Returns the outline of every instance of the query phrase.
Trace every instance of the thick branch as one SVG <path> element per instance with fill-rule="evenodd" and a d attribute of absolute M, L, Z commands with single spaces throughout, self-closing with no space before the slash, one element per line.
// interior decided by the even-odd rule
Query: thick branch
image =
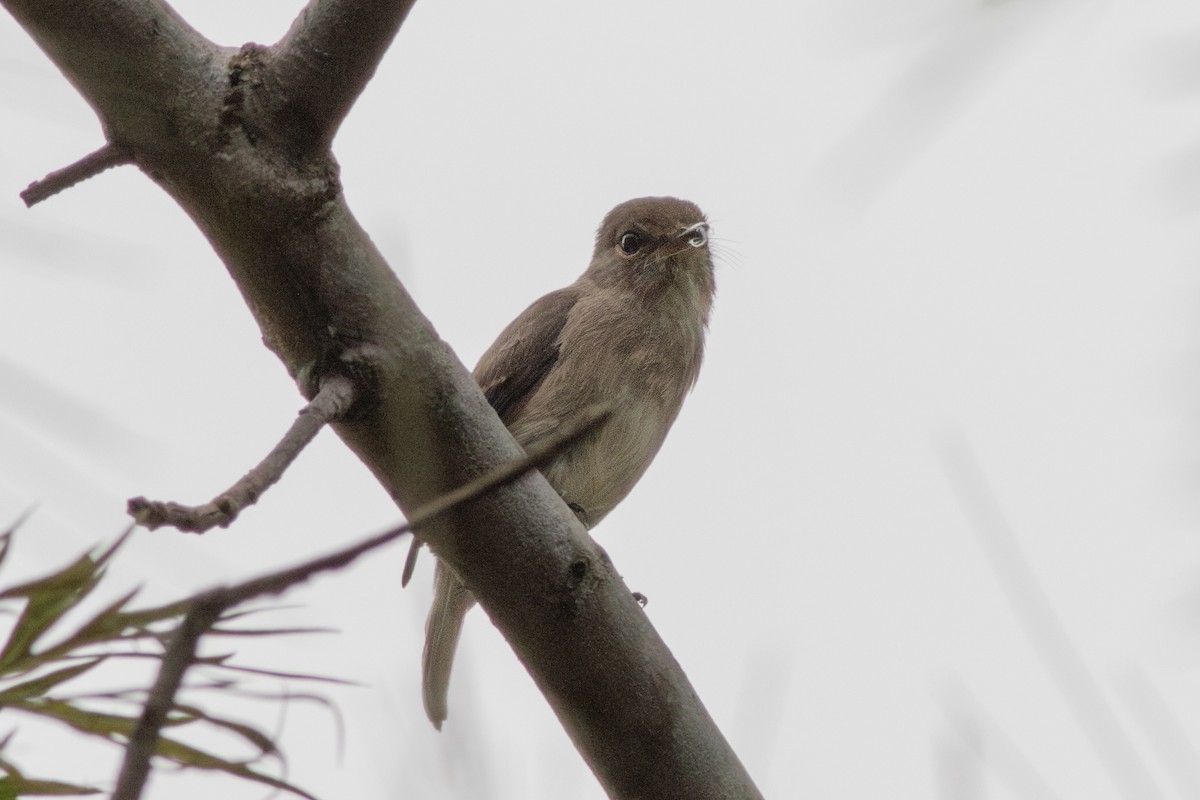
<path fill-rule="evenodd" d="M 584 411 L 523 457 L 503 465 L 424 506 L 406 523 L 354 545 L 296 566 L 245 581 L 236 585 L 209 590 L 191 599 L 189 608 L 162 657 L 162 666 L 129 742 L 112 800 L 136 800 L 143 789 L 162 728 L 166 723 L 187 670 L 195 663 L 199 640 L 231 608 L 262 596 L 279 594 L 305 581 L 319 573 L 343 568 L 365 554 L 393 541 L 454 508 L 507 484 L 554 458 L 606 418 L 610 412 L 605 407 L 593 407 Z"/>
<path fill-rule="evenodd" d="M 354 403 L 355 388 L 351 379 L 338 373 L 323 381 L 318 394 L 300 413 L 284 436 L 263 460 L 244 475 L 232 486 L 209 502 L 199 506 L 188 506 L 173 502 L 152 501 L 140 496 L 128 500 L 128 512 L 137 523 L 152 530 L 164 526 L 170 526 L 184 532 L 203 533 L 217 526 L 226 527 L 235 520 L 242 510 L 254 504 L 268 488 L 278 482 L 287 468 L 327 423 L 344 417 Z"/>
<path fill-rule="evenodd" d="M 283 120 L 309 131 L 318 146 L 329 147 L 341 123 L 377 68 L 380 61 L 416 0 L 312 0 L 298 17 L 286 35 L 272 50 L 272 66 L 288 117 Z"/>
<path fill-rule="evenodd" d="M 184 22 L 170 6 L 161 0 L 110 0 L 82 3 L 65 0 L 3 0 L 3 4 L 40 46 L 98 114 L 109 142 L 117 142 L 138 154 L 144 146 L 152 149 L 182 133 L 176 125 L 187 106 L 194 114 L 204 86 L 214 78 L 220 82 L 221 51 Z"/>
<path fill-rule="evenodd" d="M 251 48 L 238 55 L 214 48 L 155 0 L 1 0 L 101 114 L 109 140 L 132 147 L 139 165 L 192 217 L 226 265 L 263 332 L 263 339 L 301 383 L 323 376 L 348 350 L 372 353 L 374 396 L 355 417 L 333 426 L 403 509 L 413 510 L 521 453 L 468 373 L 413 302 L 344 202 L 331 152 L 295 146 L 298 138 L 284 129 L 279 109 L 293 104 L 329 129 L 346 113 L 354 84 L 367 78 L 407 6 L 360 1 L 316 0 L 276 53 Z M 422 527 L 422 538 L 465 581 L 536 681 L 610 796 L 624 798 L 754 798 L 760 795 L 620 577 L 543 477 L 532 473 L 493 493 L 455 508 Z M 295 70 L 313 71 L 316 89 L 280 99 L 280 86 L 296 89 Z M 326 63 L 304 54 L 319 47 L 345 48 Z M 320 79 L 320 63 L 335 64 L 336 81 Z M 352 27 L 388 21 L 381 31 Z M 370 54 L 365 59 L 349 54 L 358 47 Z M 310 106 L 329 102 L 325 113 Z"/>
<path fill-rule="evenodd" d="M 315 559 L 293 568 L 252 580 L 226 590 L 232 601 L 240 603 L 268 594 L 278 594 L 321 572 L 343 568 L 364 554 L 428 524 L 449 511 L 510 483 L 548 462 L 605 419 L 610 414 L 610 408 L 596 406 L 584 410 L 574 419 L 565 424 L 552 436 L 530 449 L 528 454 L 496 467 L 485 474 L 445 494 L 417 510 L 407 522 L 333 554 Z"/>

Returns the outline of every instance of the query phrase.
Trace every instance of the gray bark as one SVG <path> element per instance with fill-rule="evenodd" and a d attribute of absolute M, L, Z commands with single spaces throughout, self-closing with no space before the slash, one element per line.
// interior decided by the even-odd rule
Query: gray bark
<path fill-rule="evenodd" d="M 108 139 L 179 203 L 213 244 L 261 328 L 263 337 L 310 399 L 321 377 L 340 372 L 353 378 L 364 401 L 335 430 L 406 512 L 521 453 L 464 368 L 413 302 L 346 205 L 329 143 L 405 18 L 413 2 L 373 0 L 313 0 L 275 47 L 222 48 L 206 40 L 159 0 L 0 0 L 96 111 Z M 613 798 L 752 798 L 760 796 L 670 653 L 606 558 L 539 473 L 461 507 L 421 532 L 432 549 L 461 575 L 540 687 L 590 767 Z"/>

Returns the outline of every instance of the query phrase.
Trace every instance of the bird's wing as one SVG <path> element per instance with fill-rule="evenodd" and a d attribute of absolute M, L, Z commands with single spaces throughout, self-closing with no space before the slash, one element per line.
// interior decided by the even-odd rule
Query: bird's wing
<path fill-rule="evenodd" d="M 574 286 L 549 293 L 533 303 L 508 326 L 481 358 L 473 374 L 489 402 L 504 422 L 510 422 L 509 415 L 542 381 L 559 358 L 559 336 L 580 293 Z"/>
<path fill-rule="evenodd" d="M 510 422 L 508 414 L 538 386 L 556 362 L 559 354 L 558 338 L 578 297 L 578 290 L 574 287 L 568 287 L 543 296 L 532 304 L 507 327 L 481 358 L 473 373 L 487 400 L 506 424 Z M 402 586 L 407 586 L 412 576 L 422 541 L 417 535 L 413 540 L 402 574 Z"/>

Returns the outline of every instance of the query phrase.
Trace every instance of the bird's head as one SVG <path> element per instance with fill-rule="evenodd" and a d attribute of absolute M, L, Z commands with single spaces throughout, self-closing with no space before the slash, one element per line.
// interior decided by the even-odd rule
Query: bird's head
<path fill-rule="evenodd" d="M 647 289 L 672 283 L 693 285 L 711 298 L 713 290 L 713 268 L 709 242 L 709 225 L 703 213 L 694 203 L 670 197 L 646 197 L 627 201 L 617 206 L 606 215 L 597 232 L 595 248 L 589 274 L 601 285 L 621 284 Z"/>

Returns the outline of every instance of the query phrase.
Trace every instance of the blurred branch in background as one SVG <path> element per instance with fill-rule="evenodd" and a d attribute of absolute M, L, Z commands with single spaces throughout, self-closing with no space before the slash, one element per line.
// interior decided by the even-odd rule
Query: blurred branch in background
<path fill-rule="evenodd" d="M 1200 797 L 1200 760 L 1177 716 L 1142 669 L 1131 666 L 1116 685 L 1124 698 L 1126 706 L 1141 726 L 1155 753 L 1173 782 L 1179 797 Z"/>
<path fill-rule="evenodd" d="M 960 681 L 952 680 L 937 688 L 935 695 L 951 729 L 979 763 L 986 764 L 999 781 L 1015 795 L 1026 800 L 1062 800 L 1063 796 L 1055 792 L 1026 754 L 1015 744 L 1010 736 L 991 718 L 965 686 Z M 956 795 L 946 794 L 947 800 Z"/>
<path fill-rule="evenodd" d="M 1064 700 L 1118 791 L 1129 800 L 1150 800 L 1163 797 L 1121 723 L 1067 633 L 1029 563 L 965 436 L 958 432 L 942 438 L 935 446 L 946 477 L 1009 603 Z"/>
<path fill-rule="evenodd" d="M 977 721 L 974 717 L 960 709 L 944 708 L 953 730 L 953 736 L 941 735 L 934 744 L 934 751 L 938 796 L 942 800 L 982 800 L 986 795 L 984 765 L 987 760 L 987 753 Z"/>
<path fill-rule="evenodd" d="M 101 409 L 94 399 L 54 384 L 13 360 L 0 355 L 0 410 L 39 437 L 48 437 L 91 455 L 101 455 L 108 459 L 127 458 L 130 463 L 149 458 L 164 459 L 168 457 L 161 447 L 146 436 L 143 432 L 122 424 L 112 415 Z M 9 458 L 19 458 L 20 454 L 8 451 Z"/>
<path fill-rule="evenodd" d="M 838 138 L 836 146 L 819 162 L 813 175 L 802 183 L 834 211 L 853 216 L 862 212 L 900 174 L 937 143 L 942 133 L 984 96 L 986 88 L 998 73 L 1019 57 L 1020 46 L 1055 13 L 1069 6 L 1080 5 L 1074 0 L 1005 0 L 974 4 L 958 12 L 952 21 L 945 22 L 856 125 Z"/>
<path fill-rule="evenodd" d="M 1195 33 L 1179 31 L 1144 44 L 1133 57 L 1136 65 L 1138 90 L 1153 101 L 1154 118 L 1148 122 L 1158 140 L 1166 146 L 1151 166 L 1153 189 L 1168 212 L 1192 217 L 1200 207 L 1200 129 L 1192 105 L 1200 94 L 1200 38 Z"/>

